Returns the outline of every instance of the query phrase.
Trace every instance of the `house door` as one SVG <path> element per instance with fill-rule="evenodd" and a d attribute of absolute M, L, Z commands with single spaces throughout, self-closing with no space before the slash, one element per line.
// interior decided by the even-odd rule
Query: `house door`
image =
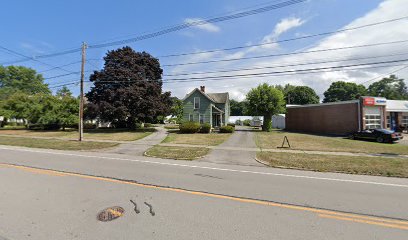
<path fill-rule="evenodd" d="M 213 114 L 213 127 L 219 127 L 220 125 L 220 115 L 218 114 Z"/>

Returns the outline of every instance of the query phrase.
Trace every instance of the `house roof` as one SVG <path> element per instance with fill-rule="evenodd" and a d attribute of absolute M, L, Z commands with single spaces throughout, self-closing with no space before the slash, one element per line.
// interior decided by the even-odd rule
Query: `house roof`
<path fill-rule="evenodd" d="M 215 103 L 226 103 L 228 99 L 228 94 L 227 92 L 225 93 L 206 93 L 209 97 L 213 99 Z"/>
<path fill-rule="evenodd" d="M 212 106 L 213 108 L 222 113 L 224 113 L 224 111 L 220 109 L 213 105 Z"/>
<path fill-rule="evenodd" d="M 197 88 L 196 88 L 184 97 L 183 101 L 186 99 L 196 91 L 200 92 L 200 93 L 206 97 L 211 101 L 215 103 L 226 103 L 229 97 L 228 92 L 222 93 L 207 93 L 203 92 Z"/>

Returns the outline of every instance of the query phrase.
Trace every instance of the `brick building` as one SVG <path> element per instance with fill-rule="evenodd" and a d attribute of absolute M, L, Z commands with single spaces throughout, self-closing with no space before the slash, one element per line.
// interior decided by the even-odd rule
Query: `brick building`
<path fill-rule="evenodd" d="M 323 134 L 327 134 L 346 135 L 350 133 L 365 129 L 386 128 L 394 130 L 400 130 L 408 128 L 408 101 L 387 100 L 379 97 L 361 97 L 361 99 L 349 101 L 328 103 L 293 106 L 288 106 L 286 116 L 286 130 L 300 132 L 305 132 Z"/>

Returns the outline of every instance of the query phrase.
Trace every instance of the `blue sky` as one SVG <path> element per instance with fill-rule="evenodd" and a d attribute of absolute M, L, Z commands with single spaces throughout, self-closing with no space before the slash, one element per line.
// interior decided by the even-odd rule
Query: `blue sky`
<path fill-rule="evenodd" d="M 153 0 L 149 1 L 133 1 L 129 0 L 113 1 L 104 0 L 94 1 L 53 1 L 49 0 L 27 1 L 3 1 L 0 19 L 2 23 L 0 45 L 29 56 L 41 55 L 79 47 L 82 41 L 92 44 L 127 38 L 156 30 L 164 27 L 194 20 L 216 16 L 252 7 L 262 6 L 275 1 L 258 0 L 248 1 L 217 0 L 195 1 L 180 0 L 176 1 Z M 137 51 L 146 51 L 155 56 L 212 49 L 224 48 L 284 39 L 381 21 L 408 15 L 403 0 L 390 0 L 385 2 L 376 0 L 311 0 L 306 2 L 261 14 L 215 24 L 211 24 L 194 27 L 155 38 L 128 44 Z M 206 60 L 289 52 L 301 49 L 310 49 L 329 48 L 333 46 L 346 46 L 408 39 L 408 32 L 404 37 L 403 28 L 408 29 L 406 20 L 378 27 L 351 32 L 346 35 L 328 36 L 284 43 L 251 51 L 235 51 L 160 59 L 161 64 L 179 63 Z M 360 82 L 390 72 L 398 66 L 359 71 L 326 73 L 297 76 L 251 79 L 236 79 L 204 82 L 166 83 L 163 88 L 182 98 L 190 89 L 205 84 L 210 91 L 229 91 L 233 98 L 242 99 L 249 89 L 264 81 L 273 84 L 283 84 L 287 83 L 312 86 L 320 95 L 332 81 L 341 80 Z M 389 45 L 380 49 L 339 52 L 323 55 L 276 58 L 253 61 L 239 61 L 226 64 L 204 64 L 180 67 L 164 67 L 165 74 L 171 74 L 262 66 L 272 65 L 281 62 L 300 62 L 313 59 L 364 56 L 371 54 L 392 51 Z M 57 66 L 80 60 L 79 52 L 53 58 L 42 59 L 41 61 Z M 87 57 L 91 59 L 101 59 L 107 50 L 121 46 L 88 50 Z M 51 85 L 78 80 L 80 75 L 72 75 L 48 80 Z M 41 72 L 51 67 L 32 61 L 21 63 Z M 0 50 L 0 63 L 22 58 Z M 85 70 L 95 70 L 102 66 L 102 61 L 90 61 Z M 47 78 L 67 73 L 60 70 L 55 70 L 42 73 Z M 72 71 L 79 71 L 79 63 L 65 68 Z M 408 51 L 406 44 L 397 46 L 400 53 L 402 48 Z M 74 85 L 69 87 L 77 94 L 79 87 Z M 400 71 L 399 75 L 405 76 L 407 71 Z M 388 36 L 379 38 L 376 34 Z"/>

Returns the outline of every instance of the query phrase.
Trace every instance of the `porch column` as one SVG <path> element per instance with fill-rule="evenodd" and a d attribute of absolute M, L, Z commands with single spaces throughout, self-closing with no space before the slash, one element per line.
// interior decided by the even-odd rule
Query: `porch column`
<path fill-rule="evenodd" d="M 223 121 L 222 114 L 223 113 L 220 113 L 220 126 L 223 126 L 223 122 L 222 119 Z"/>

